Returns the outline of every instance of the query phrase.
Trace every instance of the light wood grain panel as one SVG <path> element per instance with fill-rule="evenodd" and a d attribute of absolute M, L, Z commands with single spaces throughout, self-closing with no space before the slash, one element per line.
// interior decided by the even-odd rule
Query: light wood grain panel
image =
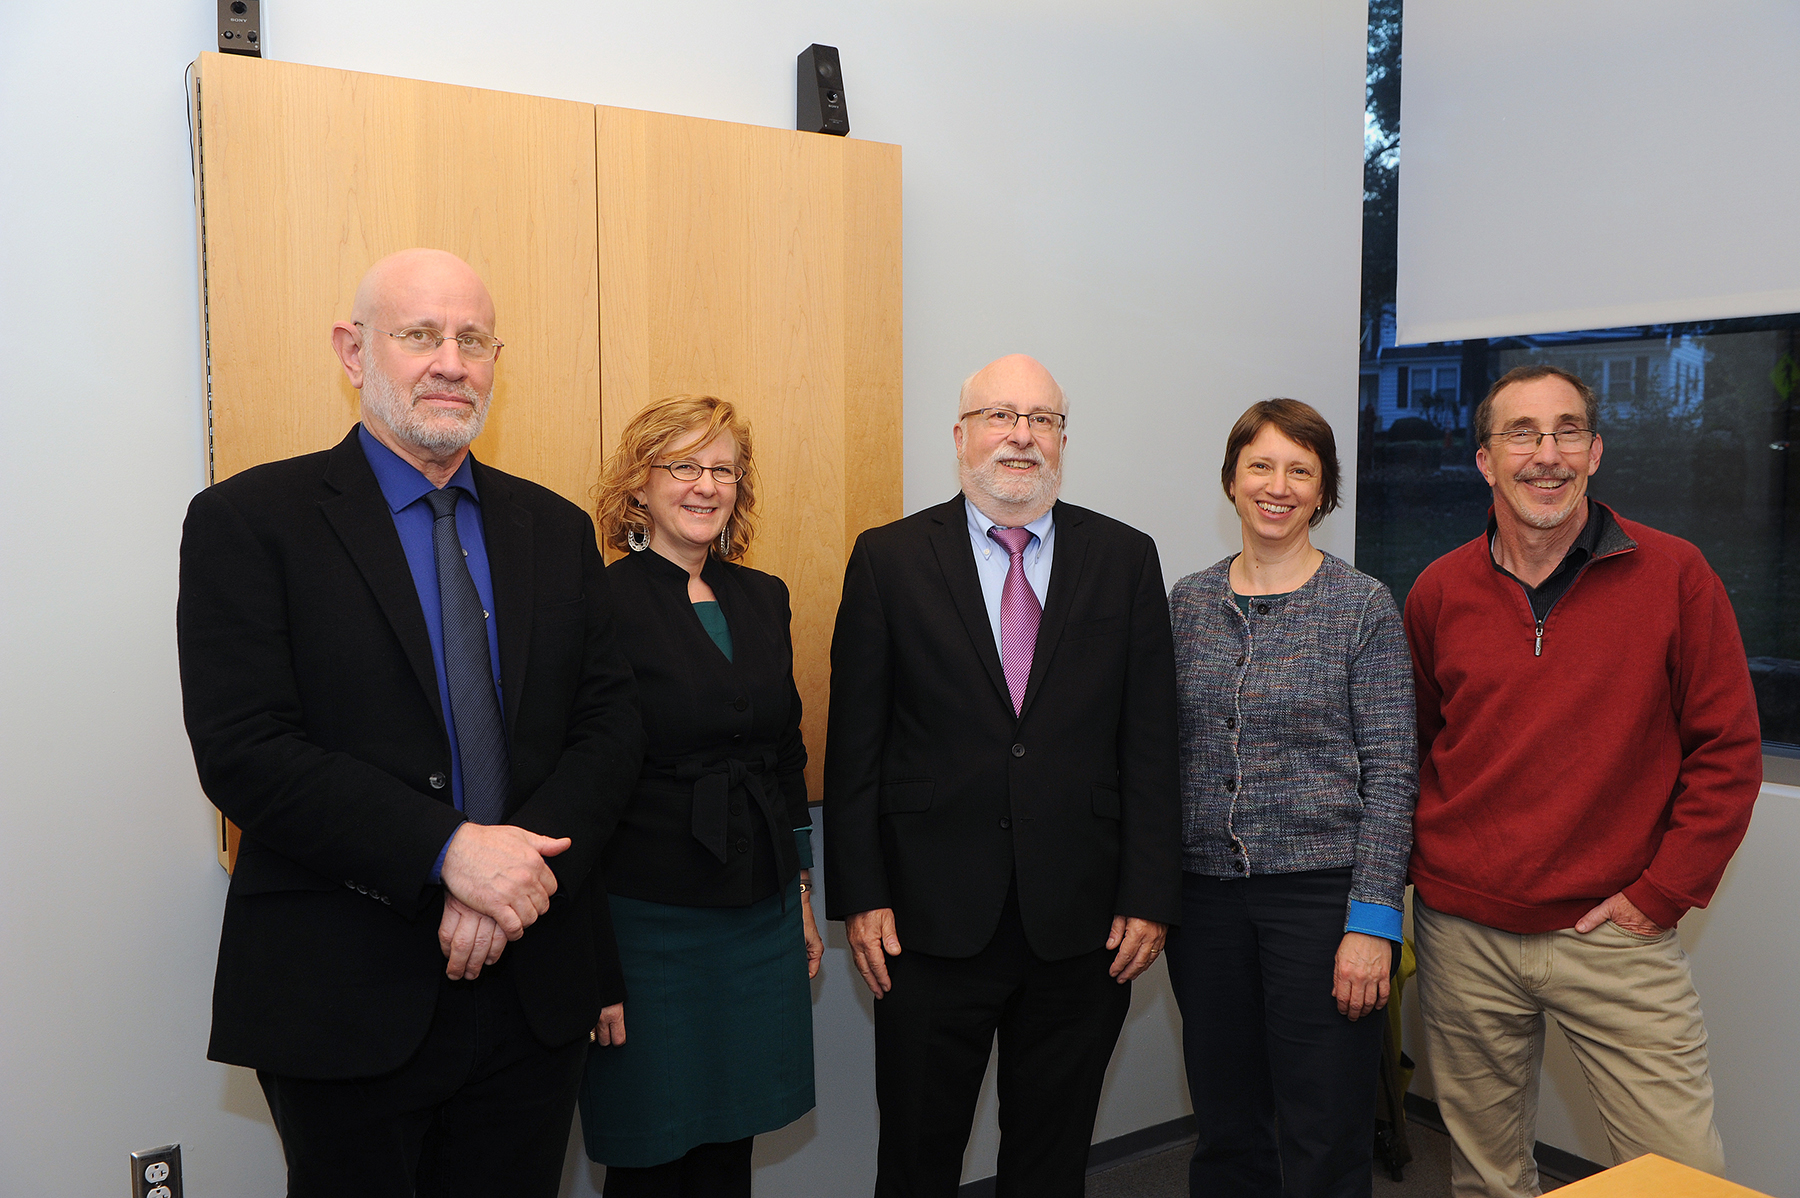
<path fill-rule="evenodd" d="M 902 439 L 903 406 L 901 156 L 899 147 L 867 142 L 847 142 L 845 178 L 846 435 L 844 445 L 847 491 L 844 512 L 847 545 L 863 530 L 897 518 L 903 508 Z"/>
<path fill-rule="evenodd" d="M 817 798 L 829 685 L 829 644 L 845 561 L 856 531 L 900 516 L 899 153 L 896 147 L 758 127 L 601 108 L 598 117 L 602 283 L 601 330 L 603 427 L 613 434 L 649 401 L 682 392 L 718 394 L 742 408 L 756 435 L 760 532 L 748 563 L 784 578 L 793 596 L 796 677 L 806 709 L 810 791 Z"/>
<path fill-rule="evenodd" d="M 482 460 L 540 482 L 585 506 L 599 461 L 599 358 L 593 119 L 590 105 L 225 55 L 203 54 L 197 66 L 215 479 L 253 464 L 330 446 L 357 420 L 357 401 L 329 347 L 329 325 L 347 316 L 356 283 L 369 264 L 395 249 L 427 244 L 459 254 L 484 278 L 496 302 L 498 335 L 507 343 L 496 372 L 495 402 L 475 452 Z"/>
<path fill-rule="evenodd" d="M 604 107 L 596 107 L 596 170 L 600 298 L 598 334 L 600 347 L 602 427 L 616 430 L 651 398 L 650 387 L 648 188 L 644 186 L 647 112 Z"/>

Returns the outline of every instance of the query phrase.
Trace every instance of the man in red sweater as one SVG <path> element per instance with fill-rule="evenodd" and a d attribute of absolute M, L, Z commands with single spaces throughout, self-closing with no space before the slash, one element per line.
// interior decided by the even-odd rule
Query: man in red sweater
<path fill-rule="evenodd" d="M 1688 909 L 1707 904 L 1744 833 L 1761 783 L 1760 727 L 1740 634 L 1724 586 L 1694 545 L 1620 517 L 1585 494 L 1602 454 L 1594 392 L 1575 375 L 1537 364 L 1513 370 L 1496 382 L 1476 412 L 1477 461 L 1495 496 L 1486 533 L 1428 566 L 1408 596 L 1404 620 L 1414 659 L 1421 761 L 1412 868 L 1420 1002 L 1439 1105 L 1453 1139 L 1453 1190 L 1457 1196 L 1539 1194 L 1532 1150 L 1546 1013 L 1561 1026 L 1594 1094 L 1616 1163 L 1651 1151 L 1718 1175 L 1723 1169 L 1700 1005 L 1674 925 Z"/>

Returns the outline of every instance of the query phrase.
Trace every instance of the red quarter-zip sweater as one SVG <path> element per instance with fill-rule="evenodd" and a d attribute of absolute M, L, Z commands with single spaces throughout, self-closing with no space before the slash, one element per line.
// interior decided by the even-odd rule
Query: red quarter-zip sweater
<path fill-rule="evenodd" d="M 1615 515 L 1594 557 L 1545 617 L 1539 653 L 1537 624 L 1520 583 L 1494 568 L 1485 534 L 1445 555 L 1422 572 L 1406 601 L 1405 628 L 1413 654 L 1421 761 L 1410 878 L 1426 905 L 1500 930 L 1534 933 L 1571 927 L 1594 906 L 1621 891 L 1658 926 L 1671 927 L 1691 907 L 1705 906 L 1745 832 L 1762 777 L 1759 721 L 1740 633 L 1723 584 L 1694 545 Z"/>

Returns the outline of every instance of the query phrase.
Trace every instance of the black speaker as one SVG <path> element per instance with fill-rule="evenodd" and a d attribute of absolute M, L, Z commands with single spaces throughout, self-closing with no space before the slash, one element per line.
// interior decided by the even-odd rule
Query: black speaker
<path fill-rule="evenodd" d="M 797 95 L 796 126 L 797 130 L 845 136 L 850 130 L 844 98 L 842 74 L 837 47 L 813 44 L 797 56 Z"/>
<path fill-rule="evenodd" d="M 260 21 L 260 0 L 218 0 L 218 50 L 222 52 L 257 57 L 262 57 Z"/>

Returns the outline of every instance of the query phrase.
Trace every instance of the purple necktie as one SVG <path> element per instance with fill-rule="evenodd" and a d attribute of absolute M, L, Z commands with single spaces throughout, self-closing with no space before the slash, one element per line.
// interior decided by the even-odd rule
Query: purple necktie
<path fill-rule="evenodd" d="M 1025 574 L 1022 554 L 1033 536 L 1028 528 L 990 528 L 988 536 L 1008 550 L 1010 561 L 1002 592 L 1000 608 L 1001 652 L 1003 669 L 1016 715 L 1020 714 L 1031 667 L 1041 616 L 1041 605 Z"/>

